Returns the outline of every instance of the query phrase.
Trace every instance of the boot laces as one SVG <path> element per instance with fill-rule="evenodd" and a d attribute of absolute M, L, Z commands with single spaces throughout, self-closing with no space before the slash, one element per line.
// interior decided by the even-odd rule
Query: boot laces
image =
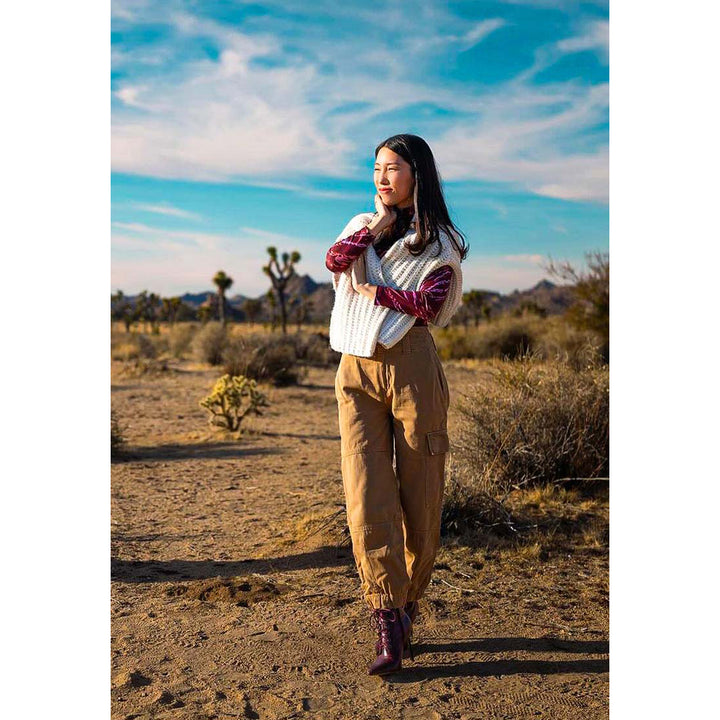
<path fill-rule="evenodd" d="M 373 629 L 378 631 L 381 648 L 390 650 L 391 646 L 391 641 L 390 637 L 393 624 L 396 620 L 395 614 L 394 610 L 386 609 L 375 609 L 370 616 L 370 624 Z"/>

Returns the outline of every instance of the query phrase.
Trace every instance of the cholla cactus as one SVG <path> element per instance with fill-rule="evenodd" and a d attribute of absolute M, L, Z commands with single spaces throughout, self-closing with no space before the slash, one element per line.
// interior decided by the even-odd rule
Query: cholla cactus
<path fill-rule="evenodd" d="M 258 415 L 263 415 L 259 408 L 269 406 L 266 396 L 258 390 L 256 381 L 242 375 L 232 376 L 225 374 L 216 382 L 210 395 L 201 400 L 199 404 L 210 412 L 210 424 L 221 426 L 233 432 L 239 429 L 242 421 L 248 413 L 252 412 Z"/>

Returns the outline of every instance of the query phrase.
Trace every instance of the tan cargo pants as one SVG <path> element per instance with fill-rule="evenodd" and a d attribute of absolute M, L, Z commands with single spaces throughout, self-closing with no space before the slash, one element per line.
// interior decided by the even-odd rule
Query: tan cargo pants
<path fill-rule="evenodd" d="M 370 359 L 343 353 L 336 373 L 335 390 L 338 405 L 343 486 L 354 557 L 364 598 L 371 608 L 394 608 L 421 597 L 430 580 L 439 543 L 446 456 L 449 446 L 447 427 L 449 389 L 433 338 L 426 326 L 413 326 L 399 342 L 388 350 L 379 344 Z"/>

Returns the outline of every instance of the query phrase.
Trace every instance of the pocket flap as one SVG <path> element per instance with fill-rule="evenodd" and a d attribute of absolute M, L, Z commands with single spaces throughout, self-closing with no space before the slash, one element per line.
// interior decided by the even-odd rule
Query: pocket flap
<path fill-rule="evenodd" d="M 445 453 L 449 450 L 449 439 L 447 431 L 443 430 L 439 430 L 435 431 L 427 432 L 427 441 L 430 454 L 435 455 Z"/>

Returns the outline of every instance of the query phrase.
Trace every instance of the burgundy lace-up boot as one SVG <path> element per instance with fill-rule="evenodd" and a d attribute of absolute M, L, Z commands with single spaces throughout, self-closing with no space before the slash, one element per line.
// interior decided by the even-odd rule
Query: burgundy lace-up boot
<path fill-rule="evenodd" d="M 413 626 L 418 613 L 418 601 L 409 601 L 405 604 L 404 609 L 405 613 L 409 616 L 411 622 L 409 634 L 407 641 L 404 646 L 403 659 L 409 658 L 414 660 L 412 649 L 410 645 L 410 642 L 413 636 Z"/>
<path fill-rule="evenodd" d="M 402 608 L 384 609 L 380 608 L 372 611 L 370 619 L 371 626 L 377 630 L 379 637 L 376 646 L 377 656 L 368 669 L 368 675 L 382 675 L 391 673 L 402 669 L 403 651 L 405 644 L 409 642 L 411 621 L 409 617 Z"/>
<path fill-rule="evenodd" d="M 418 613 L 418 601 L 409 601 L 404 605 L 404 610 L 410 620 L 409 633 L 405 640 L 403 647 L 403 659 L 410 659 L 414 660 L 414 655 L 410 643 L 413 636 L 413 625 Z M 377 656 L 381 651 L 381 642 L 379 639 L 376 643 L 375 650 Z"/>

